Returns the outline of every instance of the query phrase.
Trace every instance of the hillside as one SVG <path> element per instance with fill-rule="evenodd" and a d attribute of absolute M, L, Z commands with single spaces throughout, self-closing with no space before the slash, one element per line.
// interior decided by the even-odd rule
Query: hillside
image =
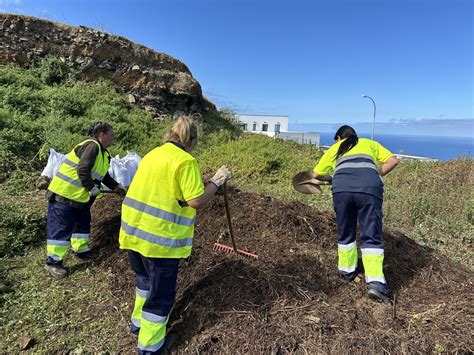
<path fill-rule="evenodd" d="M 166 54 L 156 52 L 146 47 L 132 42 L 125 38 L 82 26 L 75 27 L 27 16 L 1 13 L 0 18 L 0 65 L 15 64 L 27 68 L 36 60 L 50 56 L 58 58 L 69 67 L 78 69 L 81 79 L 89 81 L 94 81 L 100 78 L 112 81 L 126 93 L 130 102 L 138 105 L 158 118 L 171 114 L 198 114 L 203 116 L 215 106 L 203 97 L 200 85 L 193 77 L 190 71 L 184 63 Z"/>
<path fill-rule="evenodd" d="M 393 306 L 378 304 L 367 300 L 364 281 L 347 284 L 338 276 L 336 230 L 329 187 L 323 187 L 322 195 L 300 195 L 291 188 L 291 177 L 298 171 L 311 169 L 322 154 L 318 149 L 257 135 L 242 135 L 229 110 L 217 111 L 203 102 L 198 86 L 183 63 L 125 40 L 83 27 L 75 28 L 22 16 L 0 15 L 1 27 L 11 36 L 0 41 L 0 80 L 0 334 L 0 353 L 15 353 L 24 348 L 34 353 L 135 352 L 136 340 L 128 329 L 134 294 L 134 280 L 125 253 L 117 248 L 121 201 L 118 196 L 108 196 L 93 205 L 92 243 L 102 254 L 96 262 L 81 262 L 67 254 L 65 263 L 70 275 L 64 280 L 52 280 L 44 270 L 46 201 L 43 192 L 35 190 L 35 181 L 44 166 L 50 147 L 66 153 L 83 137 L 91 123 L 103 118 L 115 127 L 116 143 L 110 148 L 113 155 L 134 151 L 142 155 L 161 143 L 175 113 L 201 113 L 199 146 L 194 152 L 205 178 L 223 163 L 230 165 L 235 176 L 230 189 L 231 210 L 238 247 L 259 254 L 258 262 L 212 250 L 215 241 L 229 243 L 222 194 L 198 212 L 193 256 L 181 262 L 176 303 L 169 324 L 179 335 L 175 353 L 381 353 L 448 352 L 473 353 L 474 347 L 471 334 L 473 293 L 473 159 L 425 163 L 402 162 L 385 180 L 384 224 L 385 272 L 394 296 Z M 110 68 L 91 69 L 76 59 L 88 52 L 94 63 L 104 63 L 106 53 L 120 47 L 120 59 Z M 160 82 L 160 71 L 169 72 L 174 79 L 186 75 L 185 95 L 175 88 L 174 80 Z M 144 79 L 134 80 L 135 66 L 153 69 L 155 86 Z M 48 48 L 30 62 L 25 52 L 43 46 Z M 138 105 L 130 101 L 129 93 L 139 96 Z M 149 88 L 154 100 L 144 94 Z M 151 101 L 154 110 L 145 108 Z M 118 73 L 127 79 L 121 83 Z M 64 56 L 70 49 L 72 58 Z"/>

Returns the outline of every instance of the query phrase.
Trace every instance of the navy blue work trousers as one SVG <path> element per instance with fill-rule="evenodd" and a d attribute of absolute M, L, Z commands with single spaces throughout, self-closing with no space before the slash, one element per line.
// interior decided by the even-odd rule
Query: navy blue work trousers
<path fill-rule="evenodd" d="M 341 244 L 348 244 L 355 241 L 358 221 L 359 222 L 361 246 L 363 248 L 383 248 L 382 237 L 382 199 L 370 194 L 351 192 L 341 192 L 333 194 L 333 201 L 336 214 L 336 221 L 338 229 L 338 242 Z"/>
<path fill-rule="evenodd" d="M 90 234 L 91 218 L 91 206 L 95 199 L 91 198 L 89 202 L 82 208 L 75 208 L 53 200 L 48 202 L 47 225 L 47 240 L 48 244 L 55 243 L 62 243 L 65 245 L 69 244 L 73 233 Z M 46 263 L 52 265 L 57 264 L 61 264 L 63 260 L 59 260 L 53 256 L 48 256 Z"/>
<path fill-rule="evenodd" d="M 355 246 L 357 227 L 359 223 L 360 239 L 360 248 L 364 254 L 364 250 L 371 251 L 381 250 L 378 254 L 383 254 L 384 245 L 382 239 L 382 207 L 383 199 L 367 193 L 349 192 L 339 192 L 333 194 L 334 207 L 336 214 L 336 220 L 338 231 L 338 243 L 339 247 L 347 250 L 347 246 L 351 245 Z M 368 283 L 368 288 L 374 288 L 388 295 L 389 291 L 384 279 L 380 282 L 374 281 Z M 363 267 L 359 264 L 357 268 L 354 272 L 347 272 L 341 271 L 342 276 L 351 281 Z"/>
<path fill-rule="evenodd" d="M 176 284 L 179 267 L 179 261 L 182 259 L 170 258 L 156 258 L 146 257 L 137 252 L 129 250 L 128 255 L 129 261 L 132 269 L 136 275 L 136 288 L 143 291 L 148 291 L 146 299 L 143 305 L 143 312 L 147 312 L 155 315 L 164 317 L 168 316 L 175 302 L 176 294 Z M 132 332 L 136 332 L 140 330 L 132 324 Z"/>

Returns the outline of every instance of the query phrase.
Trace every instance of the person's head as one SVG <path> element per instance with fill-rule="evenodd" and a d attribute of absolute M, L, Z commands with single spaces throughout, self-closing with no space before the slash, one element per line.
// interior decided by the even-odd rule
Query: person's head
<path fill-rule="evenodd" d="M 106 149 L 112 145 L 114 140 L 114 134 L 113 129 L 111 125 L 107 123 L 99 121 L 99 122 L 94 123 L 94 125 L 90 128 L 88 132 L 89 136 L 96 138 L 102 145 L 105 149 Z"/>
<path fill-rule="evenodd" d="M 165 140 L 177 143 L 183 146 L 185 150 L 189 152 L 197 145 L 198 135 L 198 129 L 197 125 L 192 118 L 186 116 L 182 116 L 176 120 L 170 131 L 166 134 Z"/>
<path fill-rule="evenodd" d="M 357 134 L 353 128 L 347 125 L 344 125 L 339 128 L 335 134 L 334 139 L 335 141 L 339 141 L 345 139 L 340 145 L 337 153 L 336 154 L 336 159 L 343 155 L 355 146 L 358 142 L 358 138 Z"/>

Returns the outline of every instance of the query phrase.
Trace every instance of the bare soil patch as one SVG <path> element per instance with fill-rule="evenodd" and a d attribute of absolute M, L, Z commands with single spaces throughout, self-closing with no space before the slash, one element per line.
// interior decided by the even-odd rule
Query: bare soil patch
<path fill-rule="evenodd" d="M 385 252 L 385 274 L 395 298 L 394 305 L 390 306 L 375 303 L 367 299 L 364 281 L 348 283 L 339 277 L 337 269 L 337 243 L 335 219 L 332 214 L 323 213 L 301 203 L 285 203 L 266 196 L 230 189 L 232 220 L 238 247 L 260 255 L 258 262 L 211 249 L 215 241 L 230 244 L 222 194 L 218 196 L 198 214 L 193 252 L 189 259 L 182 261 L 178 282 L 177 301 L 171 315 L 169 325 L 179 337 L 175 349 L 177 353 L 205 352 L 220 353 L 267 353 L 271 354 L 328 352 L 337 353 L 387 352 L 391 353 L 448 351 L 471 352 L 474 348 L 472 339 L 473 299 L 472 272 L 393 230 L 384 230 Z M 111 267 L 116 276 L 109 289 L 117 299 L 133 303 L 135 283 L 125 252 L 118 250 L 118 234 L 120 222 L 120 197 L 109 196 L 95 203 L 93 210 L 93 233 L 96 246 L 101 249 L 102 257 L 96 267 Z M 134 351 L 137 338 L 123 333 L 122 343 L 124 352 Z M 100 305 L 90 308 L 90 312 L 100 313 Z M 124 314 L 124 319 L 128 321 L 130 314 Z"/>

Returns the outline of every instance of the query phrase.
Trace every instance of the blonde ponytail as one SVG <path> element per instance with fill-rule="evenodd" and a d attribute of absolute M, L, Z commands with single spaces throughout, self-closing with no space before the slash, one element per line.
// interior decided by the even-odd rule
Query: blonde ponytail
<path fill-rule="evenodd" d="M 197 142 L 197 125 L 192 118 L 186 116 L 182 116 L 176 120 L 170 131 L 166 134 L 165 141 L 171 141 L 177 143 L 181 145 L 188 151 L 192 150 L 195 146 Z"/>

